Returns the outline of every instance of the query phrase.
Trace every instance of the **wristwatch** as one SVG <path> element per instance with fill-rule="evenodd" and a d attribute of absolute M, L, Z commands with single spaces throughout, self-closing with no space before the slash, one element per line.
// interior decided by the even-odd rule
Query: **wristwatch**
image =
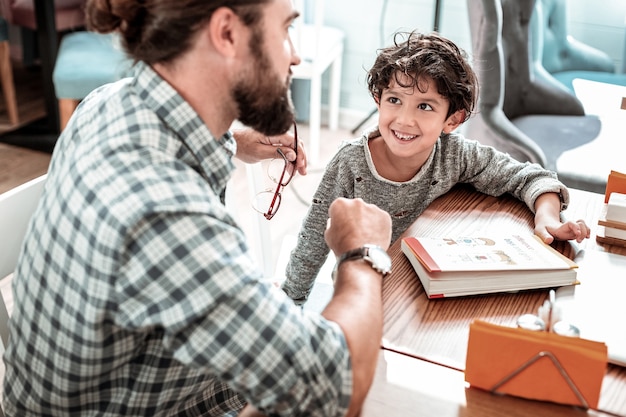
<path fill-rule="evenodd" d="M 366 244 L 362 247 L 348 251 L 341 255 L 338 258 L 332 273 L 332 279 L 335 280 L 339 266 L 345 261 L 363 259 L 371 265 L 373 269 L 385 276 L 391 272 L 391 260 L 387 252 L 377 245 Z"/>

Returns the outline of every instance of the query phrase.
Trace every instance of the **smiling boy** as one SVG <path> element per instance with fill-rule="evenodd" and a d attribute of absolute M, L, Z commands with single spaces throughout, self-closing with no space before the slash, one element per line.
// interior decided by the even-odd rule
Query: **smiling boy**
<path fill-rule="evenodd" d="M 380 50 L 376 60 L 368 75 L 368 88 L 378 107 L 379 119 L 377 128 L 343 144 L 328 165 L 300 231 L 297 246 L 292 252 L 282 289 L 299 305 L 305 302 L 329 250 L 323 241 L 329 206 L 337 197 L 360 198 L 381 208 L 391 215 L 393 225 L 392 242 L 396 240 L 434 200 L 459 183 L 472 184 L 478 191 L 495 196 L 510 193 L 524 202 L 535 214 L 535 233 L 548 243 L 556 239 L 581 241 L 589 236 L 589 229 L 583 220 L 561 222 L 560 212 L 567 207 L 569 196 L 567 188 L 557 179 L 556 174 L 532 163 L 522 163 L 491 147 L 481 145 L 454 132 L 473 112 L 478 94 L 477 78 L 464 53 L 451 41 L 437 34 L 412 33 L 396 33 L 394 45 Z"/>

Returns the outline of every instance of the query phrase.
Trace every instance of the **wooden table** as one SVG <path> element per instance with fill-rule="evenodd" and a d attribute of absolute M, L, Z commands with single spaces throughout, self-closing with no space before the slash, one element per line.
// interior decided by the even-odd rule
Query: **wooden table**
<path fill-rule="evenodd" d="M 393 265 L 393 273 L 384 280 L 383 293 L 384 323 L 382 348 L 412 358 L 414 366 L 423 367 L 429 361 L 434 375 L 453 371 L 458 379 L 464 368 L 470 322 L 478 318 L 501 325 L 515 326 L 516 318 L 525 313 L 534 313 L 547 297 L 549 290 L 540 290 L 469 297 L 429 300 L 409 262 L 402 253 L 398 241 L 389 250 Z M 506 230 L 510 232 L 532 232 L 533 215 L 521 201 L 509 196 L 495 198 L 479 193 L 468 187 L 460 186 L 435 201 L 406 232 L 405 236 L 453 235 Z M 572 259 L 583 250 L 609 251 L 626 255 L 626 248 L 614 246 L 603 246 L 596 243 L 594 230 L 603 205 L 603 195 L 571 189 L 570 208 L 563 214 L 573 220 L 583 218 L 592 228 L 592 237 L 581 243 L 559 242 L 553 246 Z M 603 386 L 599 409 L 620 415 L 626 415 L 626 368 L 610 365 Z M 494 406 L 494 416 L 498 412 L 513 415 L 508 407 L 527 408 L 525 415 L 558 415 L 564 408 L 571 412 L 572 408 L 516 399 L 506 399 L 485 393 L 476 393 L 469 389 L 466 393 L 465 403 L 469 400 L 468 392 L 484 401 L 487 410 Z M 446 397 L 463 389 L 462 379 L 442 395 Z M 455 411 L 445 415 L 467 415 L 454 407 Z M 430 377 L 415 374 L 414 381 Z M 474 415 L 490 415 L 484 410 Z M 372 396 L 377 396 L 375 384 Z M 542 412 L 532 412 L 537 406 Z M 432 398 L 432 404 L 440 400 Z"/>

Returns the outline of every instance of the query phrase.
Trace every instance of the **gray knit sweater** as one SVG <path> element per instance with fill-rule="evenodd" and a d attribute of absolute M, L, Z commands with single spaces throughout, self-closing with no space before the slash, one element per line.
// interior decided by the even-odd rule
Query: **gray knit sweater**
<path fill-rule="evenodd" d="M 521 200 L 533 211 L 535 201 L 539 195 L 550 191 L 561 194 L 562 210 L 566 208 L 570 197 L 565 186 L 557 180 L 555 173 L 544 169 L 539 164 L 521 163 L 506 154 L 455 133 L 442 136 L 437 142 L 428 160 L 411 180 L 404 182 L 396 182 L 385 179 L 377 173 L 367 144 L 369 139 L 380 135 L 375 129 L 359 138 L 344 142 L 327 166 L 299 233 L 297 245 L 293 251 L 286 269 L 286 279 L 281 288 L 298 304 L 305 302 L 311 290 L 315 279 L 329 252 L 324 236 L 330 203 L 338 197 L 359 198 L 376 205 L 390 214 L 392 219 L 392 242 L 396 240 L 435 199 L 449 191 L 457 183 L 471 184 L 477 191 L 494 196 L 510 193 Z"/>

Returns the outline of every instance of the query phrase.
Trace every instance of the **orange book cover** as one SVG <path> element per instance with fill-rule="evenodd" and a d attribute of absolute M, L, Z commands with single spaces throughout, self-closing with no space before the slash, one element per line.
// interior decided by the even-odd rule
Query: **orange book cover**
<path fill-rule="evenodd" d="M 626 194 L 626 174 L 616 171 L 612 170 L 608 178 L 606 187 L 605 196 L 605 204 L 608 203 L 610 196 L 611 192 L 616 192 Z"/>

